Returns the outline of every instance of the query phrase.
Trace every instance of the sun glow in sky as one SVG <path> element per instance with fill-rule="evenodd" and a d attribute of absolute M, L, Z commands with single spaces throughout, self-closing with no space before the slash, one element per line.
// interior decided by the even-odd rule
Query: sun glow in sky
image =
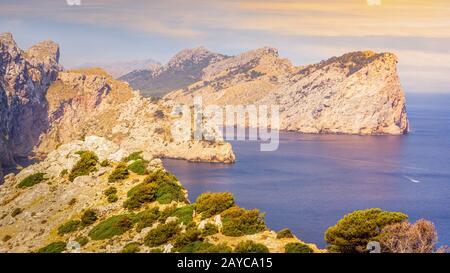
<path fill-rule="evenodd" d="M 202 45 L 225 54 L 234 54 L 250 49 L 266 46 L 278 47 L 281 55 L 289 58 L 299 65 L 311 63 L 350 51 L 361 50 L 390 51 L 398 55 L 401 81 L 407 91 L 434 92 L 450 92 L 450 0 L 316 0 L 312 1 L 276 0 L 259 1 L 255 0 L 180 0 L 150 1 L 94 0 L 70 1 L 71 5 L 65 0 L 0 0 L 0 32 L 11 31 L 21 46 L 26 47 L 43 39 L 52 39 L 61 44 L 62 62 L 67 68 L 85 63 L 151 58 L 163 62 L 180 49 Z"/>

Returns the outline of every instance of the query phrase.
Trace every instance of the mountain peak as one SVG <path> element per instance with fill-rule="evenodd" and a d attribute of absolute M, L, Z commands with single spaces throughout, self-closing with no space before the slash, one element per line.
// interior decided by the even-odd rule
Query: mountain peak
<path fill-rule="evenodd" d="M 187 65 L 188 66 L 196 65 L 201 64 L 208 64 L 225 58 L 224 55 L 212 52 L 202 46 L 188 49 L 183 49 L 171 58 L 166 67 L 175 68 L 182 68 Z"/>

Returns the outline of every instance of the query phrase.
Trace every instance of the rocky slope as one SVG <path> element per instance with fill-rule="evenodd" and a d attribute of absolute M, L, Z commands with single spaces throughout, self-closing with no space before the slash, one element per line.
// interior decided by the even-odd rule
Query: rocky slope
<path fill-rule="evenodd" d="M 136 70 L 121 77 L 118 79 L 128 82 L 130 86 L 141 91 L 144 96 L 160 97 L 164 95 L 170 91 L 178 89 L 195 82 L 201 79 L 202 75 L 202 70 L 209 65 L 227 57 L 223 55 L 214 53 L 209 51 L 203 47 L 183 50 L 174 56 L 166 65 L 152 69 L 146 69 Z"/>
<path fill-rule="evenodd" d="M 140 150 L 154 155 L 198 161 L 234 162 L 234 155 L 230 145 L 222 140 L 218 134 L 210 130 L 209 135 L 218 136 L 211 141 L 175 141 L 171 136 L 170 130 L 172 123 L 168 105 L 144 98 L 130 88 L 126 83 L 115 80 L 101 69 L 84 69 L 63 72 L 59 64 L 59 46 L 50 41 L 40 43 L 24 51 L 17 46 L 11 34 L 0 34 L 0 169 L 0 182 L 6 170 L 15 168 L 18 163 L 25 163 L 38 155 L 40 159 L 60 145 L 93 133 L 107 137 L 123 147 L 132 150 Z M 188 52 L 176 59 L 182 63 L 172 62 L 171 67 L 183 66 L 189 57 Z M 204 61 L 193 58 L 196 63 Z"/>
<path fill-rule="evenodd" d="M 48 125 L 45 96 L 45 93 L 48 87 L 57 76 L 58 71 L 61 69 L 58 63 L 59 59 L 59 49 L 58 45 L 50 41 L 46 41 L 38 44 L 24 51 L 17 46 L 10 33 L 0 34 L 0 135 L 0 164 L 5 167 L 14 166 L 18 160 L 27 157 L 39 139 L 39 135 Z"/>
<path fill-rule="evenodd" d="M 204 234 L 199 237 L 192 238 L 188 236 L 181 241 L 195 241 L 194 245 L 212 246 L 224 243 L 233 248 L 240 242 L 248 240 L 264 244 L 272 252 L 284 252 L 284 246 L 288 243 L 296 243 L 300 242 L 296 237 L 278 238 L 276 233 L 265 228 L 243 235 L 235 236 L 223 235 L 221 214 L 214 214 L 203 218 L 186 199 L 187 192 L 178 186 L 182 195 L 168 201 L 167 198 L 155 201 L 147 200 L 143 207 L 126 207 L 126 200 L 131 198 L 130 190 L 148 180 L 149 174 L 139 174 L 132 172 L 118 181 L 111 181 L 111 175 L 121 162 L 129 166 L 140 159 L 124 159 L 129 152 L 104 138 L 89 135 L 84 141 L 78 140 L 61 146 L 49 154 L 45 160 L 26 168 L 16 175 L 8 175 L 4 184 L 0 186 L 0 252 L 26 252 L 37 251 L 50 243 L 63 244 L 66 252 L 120 252 L 129 243 L 139 244 L 139 252 L 152 252 L 157 250 L 166 252 L 177 251 L 174 247 L 180 244 L 179 240 L 174 238 L 159 242 L 152 242 L 156 237 L 146 235 L 167 223 L 176 222 L 177 236 L 203 230 L 208 225 L 218 228 L 218 233 Z M 90 151 L 97 155 L 96 169 L 70 180 L 74 168 L 81 160 L 82 155 L 81 151 Z M 164 168 L 159 159 L 144 156 L 147 171 L 151 176 Z M 39 173 L 44 175 L 37 183 L 24 185 L 24 179 Z M 106 192 L 109 187 L 115 187 L 115 198 L 111 200 Z M 161 177 L 168 183 L 175 180 L 169 175 Z M 151 218 L 155 209 L 161 211 L 157 219 Z M 95 216 L 85 217 L 87 210 L 93 211 Z M 314 251 L 320 251 L 313 245 L 308 246 Z M 56 250 L 53 244 L 46 251 Z M 190 248 L 180 248 L 179 251 L 189 251 Z M 117 224 L 114 219 L 123 219 Z M 107 164 L 99 163 L 108 160 Z"/>
<path fill-rule="evenodd" d="M 195 96 L 201 96 L 205 104 L 232 105 L 278 105 L 280 109 L 280 129 L 309 133 L 335 133 L 368 135 L 379 134 L 407 134 L 408 126 L 405 98 L 397 73 L 397 58 L 391 53 L 355 52 L 332 58 L 317 64 L 294 68 L 288 60 L 280 58 L 275 49 L 263 48 L 217 62 L 203 69 L 202 80 L 168 94 L 165 98 L 182 103 L 190 104 Z"/>
<path fill-rule="evenodd" d="M 115 80 L 106 73 L 99 69 L 85 69 L 74 71 L 60 72 L 57 80 L 49 87 L 46 97 L 49 105 L 48 112 L 49 128 L 41 137 L 40 142 L 34 151 L 38 154 L 47 154 L 63 143 L 82 138 L 87 135 L 97 135 L 106 137 L 129 151 L 141 151 L 152 156 L 186 159 L 192 161 L 222 162 L 229 163 L 235 160 L 231 145 L 223 141 L 217 133 L 214 141 L 177 141 L 172 138 L 171 127 L 174 120 L 171 116 L 171 108 L 162 103 L 140 96 L 138 92 L 134 91 L 124 82 Z"/>

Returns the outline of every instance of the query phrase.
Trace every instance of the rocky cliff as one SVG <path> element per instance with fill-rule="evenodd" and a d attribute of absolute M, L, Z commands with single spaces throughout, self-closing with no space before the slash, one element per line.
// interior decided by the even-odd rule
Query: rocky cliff
<path fill-rule="evenodd" d="M 297 131 L 304 133 L 333 133 L 369 135 L 378 134 L 405 134 L 408 130 L 405 96 L 397 72 L 397 58 L 391 53 L 355 52 L 332 58 L 317 64 L 300 67 L 293 66 L 288 60 L 280 58 L 277 51 L 271 48 L 262 48 L 216 62 L 203 69 L 202 80 L 170 93 L 164 98 L 182 103 L 190 104 L 195 96 L 201 96 L 205 104 L 232 105 L 278 105 L 280 109 L 280 129 Z"/>
<path fill-rule="evenodd" d="M 285 252 L 284 246 L 289 243 L 302 243 L 289 233 L 285 236 L 281 236 L 265 227 L 261 219 L 252 218 L 242 225 L 257 225 L 257 230 L 247 231 L 243 234 L 228 234 L 229 224 L 224 223 L 219 210 L 204 217 L 200 213 L 202 207 L 190 205 L 187 199 L 187 193 L 175 177 L 165 172 L 160 160 L 152 157 L 128 156 L 129 152 L 107 139 L 95 136 L 88 136 L 83 140 L 78 140 L 62 145 L 50 153 L 44 161 L 26 168 L 16 175 L 11 174 L 6 177 L 4 185 L 0 185 L 0 252 L 120 252 L 124 250 L 135 252 L 229 252 L 241 242 L 249 240 L 265 245 L 270 252 Z M 236 207 L 233 200 L 229 198 L 230 202 L 208 203 L 208 208 L 215 206 L 225 209 L 230 207 L 243 213 L 254 213 Z M 121 169 L 119 180 L 116 171 L 121 166 L 128 166 L 129 171 L 125 172 Z M 142 170 L 130 167 L 135 163 L 146 164 Z M 133 197 L 141 193 L 146 195 L 138 198 L 138 203 L 129 202 Z M 308 245 L 311 251 L 321 251 L 314 245 Z M 83 153 L 90 153 L 89 160 L 83 160 Z M 80 170 L 89 170 L 81 175 Z M 73 173 L 80 173 L 73 179 Z M 111 180 L 114 172 L 116 179 Z"/>
<path fill-rule="evenodd" d="M 24 51 L 17 46 L 10 33 L 0 34 L 0 149 L 0 164 L 5 167 L 14 166 L 17 161 L 27 157 L 38 141 L 41 133 L 48 125 L 45 96 L 47 88 L 57 76 L 58 71 L 61 69 L 58 63 L 59 57 L 59 49 L 58 45 L 50 41 L 46 41 L 38 44 Z"/>
<path fill-rule="evenodd" d="M 156 97 L 162 96 L 166 94 L 170 91 L 178 89 L 198 81 L 202 76 L 202 70 L 209 65 L 226 58 L 224 55 L 213 53 L 202 47 L 192 49 L 186 49 L 181 51 L 172 58 L 169 61 L 166 65 L 160 67 L 156 67 L 152 69 L 142 69 L 131 72 L 119 78 L 119 79 L 127 82 L 135 89 L 140 90 L 143 95 L 147 97 L 149 96 Z"/>
<path fill-rule="evenodd" d="M 83 137 L 90 134 L 95 134 L 107 137 L 121 146 L 131 150 L 141 150 L 148 154 L 195 161 L 222 162 L 234 162 L 234 156 L 230 144 L 224 142 L 217 133 L 214 141 L 174 141 L 170 131 L 172 123 L 170 113 L 171 108 L 164 104 L 143 97 L 131 89 L 125 82 L 115 80 L 101 69 L 83 69 L 63 72 L 59 64 L 59 46 L 53 42 L 47 41 L 38 44 L 23 52 L 17 45 L 10 33 L 0 34 L 0 167 L 0 182 L 6 169 L 14 169 L 18 163 L 28 164 L 28 159 L 40 159 L 60 145 Z M 173 60 L 168 66 L 183 70 L 190 62 L 200 64 L 216 57 L 208 53 L 201 54 L 202 58 L 196 58 L 197 54 L 186 52 Z"/>

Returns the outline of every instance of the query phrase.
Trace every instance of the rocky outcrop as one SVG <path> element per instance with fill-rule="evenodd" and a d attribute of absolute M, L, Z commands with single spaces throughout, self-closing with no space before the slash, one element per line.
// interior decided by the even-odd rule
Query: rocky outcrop
<path fill-rule="evenodd" d="M 209 51 L 203 47 L 183 50 L 174 56 L 166 65 L 152 69 L 137 70 L 121 77 L 119 79 L 127 82 L 135 89 L 140 90 L 144 96 L 160 97 L 166 94 L 170 91 L 178 89 L 198 81 L 202 76 L 202 70 L 209 65 L 226 58 L 224 55 L 214 53 Z"/>
<path fill-rule="evenodd" d="M 288 60 L 280 58 L 275 49 L 263 48 L 223 60 L 204 68 L 202 80 L 166 95 L 166 99 L 192 105 L 193 97 L 200 96 L 205 104 L 228 105 L 278 105 L 280 110 L 280 129 L 308 133 L 327 133 L 373 135 L 382 134 L 397 135 L 408 133 L 408 123 L 405 98 L 397 72 L 397 59 L 393 54 L 387 53 L 378 54 L 370 51 L 349 53 L 339 57 L 335 57 L 317 64 L 294 68 Z"/>
<path fill-rule="evenodd" d="M 102 137 L 89 136 L 82 140 L 78 140 L 62 145 L 52 152 L 42 162 L 27 167 L 16 175 L 11 174 L 6 177 L 4 185 L 0 185 L 0 252 L 34 252 L 47 245 L 56 242 L 62 242 L 67 245 L 64 252 L 121 252 L 126 245 L 133 242 L 139 244 L 139 252 L 151 252 L 160 248 L 168 252 L 173 251 L 173 245 L 169 242 L 157 248 L 143 244 L 148 233 L 159 225 L 179 220 L 179 214 L 170 214 L 164 219 L 162 215 L 164 210 L 173 211 L 178 208 L 191 209 L 189 214 L 181 216 L 191 218 L 190 228 L 204 229 L 207 222 L 216 226 L 220 231 L 213 235 L 202 236 L 201 240 L 213 244 L 224 243 L 234 248 L 240 241 L 251 240 L 266 245 L 271 252 L 284 252 L 284 246 L 288 243 L 301 242 L 296 238 L 278 238 L 276 233 L 268 229 L 249 235 L 239 236 L 226 236 L 220 232 L 222 225 L 220 214 L 204 219 L 189 206 L 189 201 L 172 200 L 169 204 L 157 201 L 147 202 L 146 207 L 131 210 L 124 208 L 130 189 L 143 182 L 147 176 L 130 172 L 129 176 L 116 183 L 109 182 L 108 178 L 119 163 L 126 163 L 123 158 L 130 154 L 118 145 Z M 72 181 L 68 179 L 67 171 L 71 170 L 80 159 L 80 151 L 90 151 L 98 156 L 98 162 L 109 159 L 108 166 L 97 163 L 96 168 L 89 175 L 79 176 Z M 120 228 L 111 224 L 103 229 L 109 228 L 109 238 L 99 238 L 92 235 L 91 231 L 106 220 L 120 215 L 129 217 L 123 224 L 124 231 L 118 232 L 113 228 Z M 25 178 L 38 173 L 44 174 L 45 181 L 23 188 L 17 187 Z M 147 169 L 149 173 L 164 169 L 159 159 L 143 155 L 149 163 Z M 84 212 L 88 209 L 97 213 L 93 223 L 85 224 L 78 222 Z M 158 209 L 161 213 L 161 219 L 145 218 L 145 213 L 150 209 Z M 111 187 L 115 187 L 117 199 L 112 202 L 108 201 L 105 191 Z M 61 226 L 70 221 L 77 227 L 60 231 Z M 180 220 L 178 224 L 181 233 L 188 229 L 186 222 Z M 314 244 L 308 245 L 316 252 L 320 251 Z M 81 237 L 86 242 L 81 246 Z M 187 192 L 183 189 L 183 195 L 187 196 Z M 133 164 L 129 160 L 126 164 Z M 129 219 L 135 219 L 131 223 Z"/>
<path fill-rule="evenodd" d="M 15 166 L 16 162 L 28 156 L 37 142 L 42 131 L 45 130 L 48 124 L 45 96 L 48 86 L 56 79 L 58 71 L 61 69 L 58 63 L 59 57 L 59 48 L 56 43 L 49 41 L 42 42 L 24 51 L 18 47 L 10 33 L 0 34 L 0 165 L 6 167 Z"/>
<path fill-rule="evenodd" d="M 113 141 L 125 149 L 131 151 L 141 151 L 151 156 L 176 158 L 194 161 L 221 162 L 229 163 L 234 162 L 235 158 L 231 145 L 223 141 L 221 137 L 217 134 L 214 142 L 188 140 L 184 141 L 176 141 L 172 138 L 171 129 L 173 120 L 170 113 L 171 108 L 166 104 L 143 97 L 137 92 L 132 90 L 126 83 L 112 79 L 108 74 L 99 69 L 84 69 L 74 71 L 60 72 L 57 80 L 49 88 L 46 97 L 49 105 L 48 110 L 49 128 L 47 132 L 41 136 L 40 142 L 35 150 L 37 154 L 47 154 L 63 143 L 82 138 L 87 135 L 97 135 L 105 137 Z"/>

